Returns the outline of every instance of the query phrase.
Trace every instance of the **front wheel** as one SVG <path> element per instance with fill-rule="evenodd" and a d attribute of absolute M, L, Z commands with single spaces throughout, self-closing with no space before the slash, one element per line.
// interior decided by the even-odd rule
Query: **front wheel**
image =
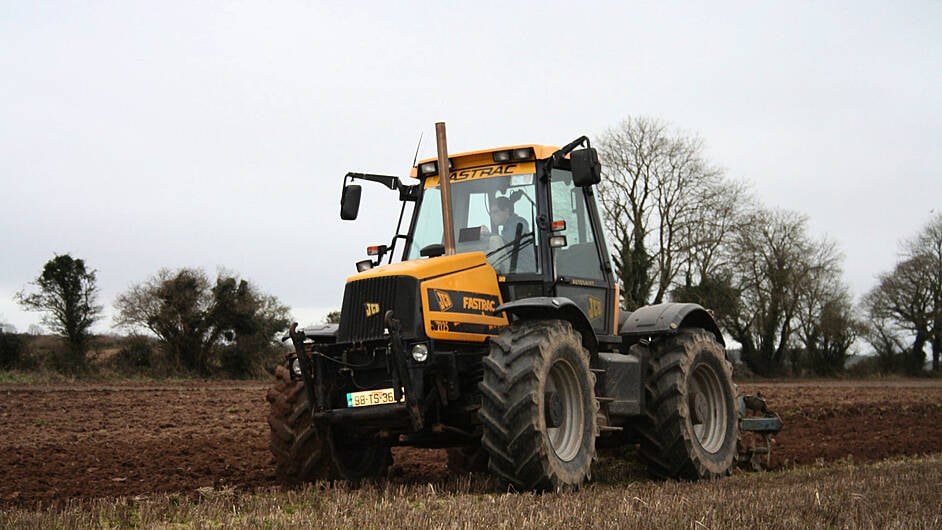
<path fill-rule="evenodd" d="M 701 329 L 682 329 L 675 335 L 664 338 L 653 344 L 648 356 L 648 368 L 645 382 L 646 420 L 642 430 L 641 456 L 651 475 L 661 478 L 684 479 L 692 480 L 716 478 L 730 474 L 737 452 L 737 442 L 739 434 L 731 369 L 724 350 L 711 333 Z"/>
<path fill-rule="evenodd" d="M 589 368 L 588 353 L 582 345 L 580 336 L 566 320 L 517 321 L 492 340 L 489 355 L 483 359 L 484 377 L 481 383 L 482 407 L 479 413 L 483 424 L 482 444 L 489 456 L 489 469 L 509 485 L 522 489 L 542 491 L 556 491 L 576 488 L 591 477 L 591 464 L 595 454 L 595 440 L 598 433 L 596 416 L 597 408 L 594 392 L 594 376 Z"/>
<path fill-rule="evenodd" d="M 454 473 L 463 474 L 488 471 L 488 454 L 484 448 L 480 446 L 462 446 L 447 449 L 447 468 Z"/>
<path fill-rule="evenodd" d="M 271 431 L 271 443 L 270 447 L 276 466 L 276 472 L 279 478 L 288 482 L 321 480 L 331 478 L 331 469 L 329 463 L 325 432 L 312 421 L 309 404 L 303 383 L 292 381 L 287 366 L 281 365 L 276 368 L 276 381 L 267 392 L 267 399 L 270 404 L 270 411 L 268 419 Z"/>
<path fill-rule="evenodd" d="M 374 441 L 359 439 L 361 435 L 354 432 L 349 432 L 337 427 L 330 427 L 328 437 L 331 459 L 337 475 L 342 479 L 354 483 L 383 476 L 392 462 L 391 449 Z"/>

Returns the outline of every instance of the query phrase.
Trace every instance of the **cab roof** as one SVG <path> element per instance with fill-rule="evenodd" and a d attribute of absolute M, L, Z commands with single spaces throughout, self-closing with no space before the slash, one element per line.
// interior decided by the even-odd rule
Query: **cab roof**
<path fill-rule="evenodd" d="M 495 152 L 526 148 L 532 148 L 534 153 L 534 160 L 540 160 L 548 158 L 560 148 L 556 146 L 532 144 L 522 144 L 510 146 L 497 147 L 453 154 L 449 154 L 449 159 L 452 165 L 452 170 L 497 164 L 490 155 Z M 415 178 L 423 178 L 418 176 L 418 167 L 425 163 L 437 161 L 437 157 L 420 160 L 410 171 L 410 177 Z"/>

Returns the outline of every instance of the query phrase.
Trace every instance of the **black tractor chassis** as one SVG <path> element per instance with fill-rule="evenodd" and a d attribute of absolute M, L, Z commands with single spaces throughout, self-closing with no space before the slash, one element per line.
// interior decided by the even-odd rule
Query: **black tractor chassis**
<path fill-rule="evenodd" d="M 396 319 L 390 314 L 387 319 L 389 333 L 385 338 L 357 343 L 329 343 L 306 340 L 302 332 L 291 333 L 300 370 L 293 370 L 294 376 L 304 382 L 314 421 L 320 424 L 342 425 L 345 431 L 356 432 L 358 436 L 376 436 L 389 445 L 406 445 L 422 447 L 447 447 L 472 443 L 480 437 L 480 427 L 476 414 L 481 400 L 476 387 L 481 375 L 481 359 L 486 353 L 486 345 L 423 340 L 429 347 L 428 359 L 420 363 L 411 358 L 411 347 L 416 341 L 404 340 L 400 335 Z M 395 403 L 356 407 L 347 406 L 346 393 L 392 387 L 394 392 Z"/>

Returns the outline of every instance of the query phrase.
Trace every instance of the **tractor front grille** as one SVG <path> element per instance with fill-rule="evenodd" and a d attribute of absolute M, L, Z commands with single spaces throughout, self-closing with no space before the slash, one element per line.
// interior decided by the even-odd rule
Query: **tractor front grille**
<path fill-rule="evenodd" d="M 346 285 L 343 302 L 341 320 L 338 332 L 338 342 L 346 343 L 353 342 L 361 342 L 383 338 L 385 329 L 385 314 L 391 308 L 401 323 L 403 337 L 414 337 L 416 332 L 416 324 L 421 322 L 418 295 L 418 282 L 415 278 L 404 276 L 391 276 L 365 279 L 351 282 Z"/>

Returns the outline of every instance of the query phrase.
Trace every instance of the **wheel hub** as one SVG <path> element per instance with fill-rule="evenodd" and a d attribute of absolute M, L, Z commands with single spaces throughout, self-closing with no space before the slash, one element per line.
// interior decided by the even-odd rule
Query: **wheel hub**
<path fill-rule="evenodd" d="M 696 439 L 704 450 L 710 453 L 715 453 L 723 447 L 727 440 L 727 431 L 729 423 L 730 407 L 719 375 L 709 364 L 699 363 L 693 368 L 688 387 L 690 418 Z"/>
<path fill-rule="evenodd" d="M 564 413 L 563 408 L 563 404 L 558 392 L 546 392 L 544 395 L 544 414 L 547 428 L 557 428 L 562 425 Z"/>
<path fill-rule="evenodd" d="M 694 425 L 701 424 L 705 422 L 709 415 L 709 406 L 706 398 L 702 392 L 694 392 L 691 396 L 690 401 L 691 419 Z"/>
<path fill-rule="evenodd" d="M 549 442 L 559 460 L 570 461 L 575 458 L 582 446 L 585 418 L 582 400 L 582 388 L 573 366 L 567 361 L 557 360 L 550 368 L 544 393 L 544 416 L 546 420 L 546 434 Z"/>

